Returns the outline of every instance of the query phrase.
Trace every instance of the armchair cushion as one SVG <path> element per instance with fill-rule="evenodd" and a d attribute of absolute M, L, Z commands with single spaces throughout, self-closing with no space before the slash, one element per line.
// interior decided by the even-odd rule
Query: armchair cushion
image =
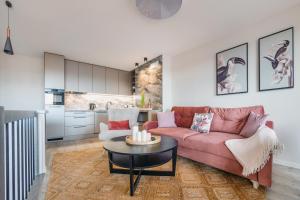
<path fill-rule="evenodd" d="M 99 139 L 102 140 L 108 140 L 117 137 L 124 136 L 132 134 L 132 127 L 137 124 L 137 120 L 139 112 L 139 109 L 137 108 L 125 108 L 123 109 L 109 109 L 108 112 L 108 120 L 111 121 L 116 121 L 129 120 L 129 129 L 125 130 L 109 130 L 109 126 L 108 125 L 104 123 L 100 123 L 100 128 Z"/>
<path fill-rule="evenodd" d="M 124 120 L 120 121 L 109 121 L 108 124 L 109 130 L 128 130 L 130 129 L 129 124 L 129 120 Z"/>
<path fill-rule="evenodd" d="M 114 121 L 129 120 L 129 125 L 131 129 L 137 122 L 138 117 L 139 113 L 139 109 L 137 108 L 123 108 L 121 109 L 109 109 L 108 112 L 108 120 L 110 121 Z"/>

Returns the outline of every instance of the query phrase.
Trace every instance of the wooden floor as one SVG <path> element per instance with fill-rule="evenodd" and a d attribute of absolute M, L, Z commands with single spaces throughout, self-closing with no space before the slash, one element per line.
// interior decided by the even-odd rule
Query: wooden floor
<path fill-rule="evenodd" d="M 273 167 L 273 182 L 272 187 L 268 189 L 267 194 L 267 200 L 300 200 L 300 170 L 274 164 Z M 47 144 L 46 155 L 47 161 L 46 159 L 47 170 L 46 174 L 38 177 L 34 187 L 32 189 L 28 199 L 33 200 L 44 200 L 47 189 L 47 183 L 51 172 L 50 167 L 53 154 L 57 152 L 61 152 L 70 151 L 99 146 L 100 144 L 97 138 L 88 139 L 79 141 L 56 142 L 56 143 Z"/>

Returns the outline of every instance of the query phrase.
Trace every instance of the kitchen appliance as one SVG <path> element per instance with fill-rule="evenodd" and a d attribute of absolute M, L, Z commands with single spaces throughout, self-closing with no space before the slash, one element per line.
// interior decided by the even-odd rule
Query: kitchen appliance
<path fill-rule="evenodd" d="M 96 104 L 94 103 L 90 103 L 89 106 L 90 111 L 91 110 L 95 110 L 96 106 Z"/>
<path fill-rule="evenodd" d="M 64 105 L 64 90 L 60 89 L 45 89 L 45 104 L 48 105 Z"/>
<path fill-rule="evenodd" d="M 58 89 L 45 89 L 45 99 L 46 119 L 46 135 L 47 141 L 60 140 L 62 140 L 64 136 L 64 90 Z"/>

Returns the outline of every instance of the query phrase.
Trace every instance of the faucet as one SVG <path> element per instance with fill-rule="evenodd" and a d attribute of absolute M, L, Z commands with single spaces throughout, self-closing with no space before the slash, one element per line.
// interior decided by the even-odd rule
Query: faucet
<path fill-rule="evenodd" d="M 110 101 L 106 102 L 106 104 L 105 109 L 108 110 L 109 109 L 109 105 L 110 105 L 114 104 Z"/>

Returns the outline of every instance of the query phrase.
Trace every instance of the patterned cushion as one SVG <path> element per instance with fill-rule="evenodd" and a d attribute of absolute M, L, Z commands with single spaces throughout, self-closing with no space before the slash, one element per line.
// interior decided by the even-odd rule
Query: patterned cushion
<path fill-rule="evenodd" d="M 209 133 L 211 124 L 213 117 L 214 114 L 212 113 L 195 113 L 191 127 L 192 130 L 202 133 Z"/>

